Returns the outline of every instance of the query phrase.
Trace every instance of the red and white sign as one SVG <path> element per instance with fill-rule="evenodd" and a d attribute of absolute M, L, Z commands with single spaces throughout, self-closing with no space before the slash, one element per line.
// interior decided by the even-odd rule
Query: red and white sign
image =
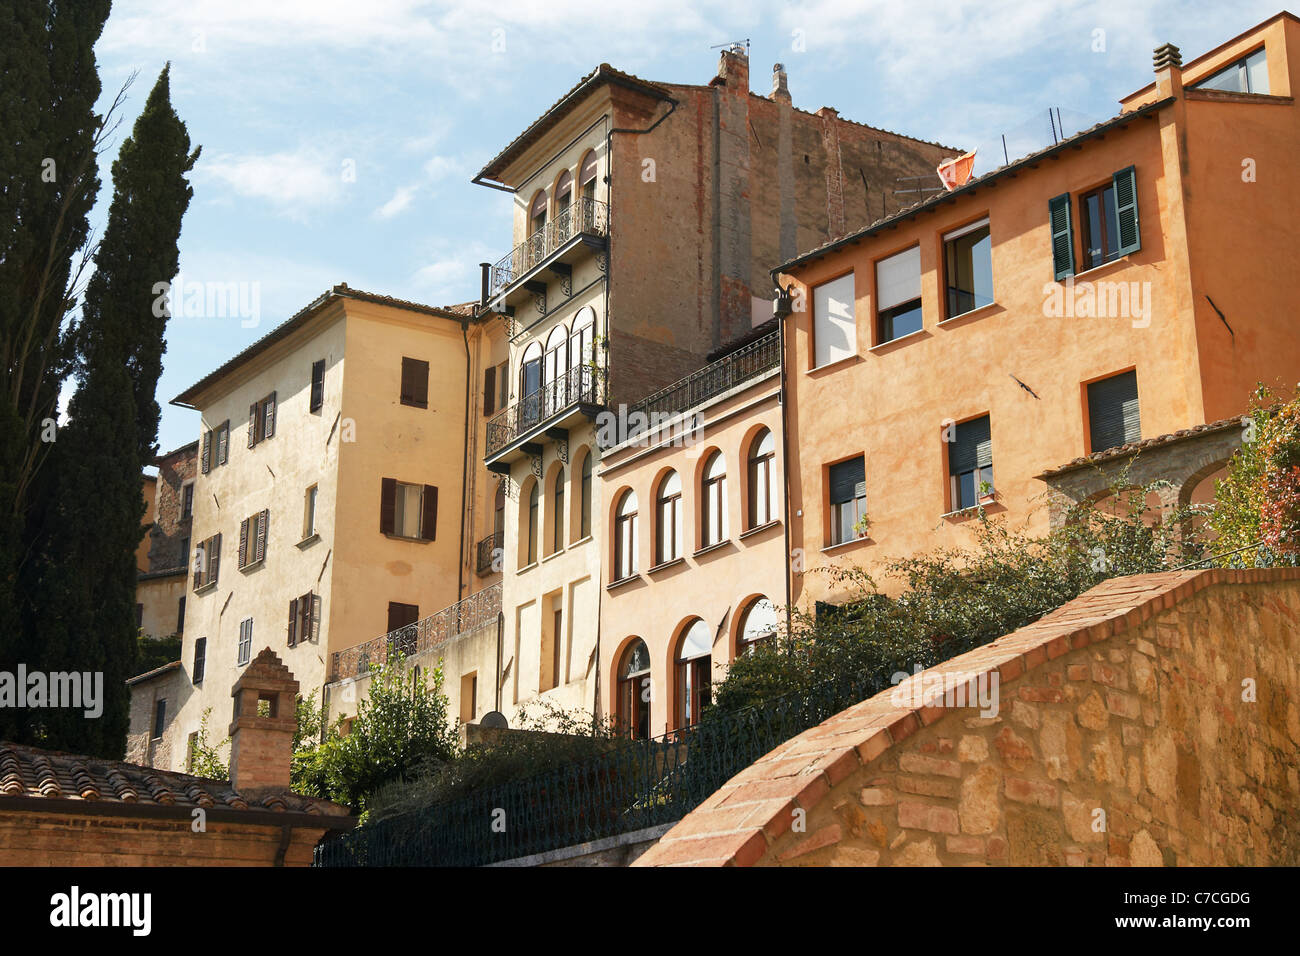
<path fill-rule="evenodd" d="M 971 177 L 975 155 L 975 150 L 940 164 L 937 168 L 938 174 L 945 187 L 950 191 L 966 184 Z"/>

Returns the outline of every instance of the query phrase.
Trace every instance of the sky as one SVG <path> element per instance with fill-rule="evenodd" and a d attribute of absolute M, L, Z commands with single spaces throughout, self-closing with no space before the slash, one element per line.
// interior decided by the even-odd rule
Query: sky
<path fill-rule="evenodd" d="M 225 309 L 188 308 L 174 300 L 158 397 L 163 413 L 159 442 L 164 452 L 198 438 L 198 413 L 167 404 L 176 395 L 337 283 L 437 306 L 478 298 L 478 263 L 503 257 L 511 243 L 511 198 L 470 182 L 479 169 L 589 71 L 602 62 L 650 80 L 704 85 L 716 72 L 720 44 L 749 41 L 751 88 L 766 96 L 773 63 L 785 63 L 794 106 L 810 110 L 832 105 L 841 117 L 951 146 L 978 148 L 976 174 L 1001 164 L 1004 133 L 1011 159 L 1052 143 L 1048 109 L 1058 109 L 1067 135 L 1117 113 L 1118 99 L 1153 80 L 1151 50 L 1168 41 L 1180 47 L 1185 62 L 1280 11 L 1277 0 L 1095 0 L 945 0 L 812 0 L 808 2 L 643 0 L 458 3 L 380 0 L 117 0 L 96 50 L 104 92 L 101 110 L 134 71 L 117 141 L 127 134 L 162 66 L 170 60 L 172 102 L 203 153 L 190 177 L 195 192 L 180 235 L 181 283 L 236 291 Z M 115 141 L 101 159 L 101 190 L 91 223 L 101 233 L 110 199 Z"/>

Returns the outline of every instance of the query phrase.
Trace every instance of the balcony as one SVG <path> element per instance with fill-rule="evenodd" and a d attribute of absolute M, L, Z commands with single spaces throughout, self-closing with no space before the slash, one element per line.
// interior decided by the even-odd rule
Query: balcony
<path fill-rule="evenodd" d="M 605 203 L 590 198 L 580 198 L 491 267 L 489 296 L 503 295 L 507 298 L 542 267 L 562 263 L 567 264 L 577 249 L 585 246 L 601 252 L 605 249 L 608 232 L 608 208 Z"/>
<path fill-rule="evenodd" d="M 540 449 L 531 441 L 548 431 L 553 439 L 567 440 L 567 427 L 581 415 L 593 420 L 603 406 L 603 369 L 586 363 L 570 368 L 561 376 L 510 406 L 486 424 L 486 462 L 490 470 L 508 473 L 508 463 L 524 455 L 540 455 Z M 500 462 L 501 468 L 492 468 Z"/>
<path fill-rule="evenodd" d="M 504 536 L 503 531 L 497 531 L 478 542 L 476 546 L 476 572 L 481 576 L 486 576 L 495 573 L 500 568 L 494 568 L 494 557 L 503 550 Z"/>
<path fill-rule="evenodd" d="M 497 583 L 415 623 L 397 629 L 365 643 L 332 654 L 329 683 L 368 674 L 371 665 L 380 665 L 399 652 L 406 658 L 431 650 L 457 637 L 494 623 L 501 608 L 502 585 Z"/>

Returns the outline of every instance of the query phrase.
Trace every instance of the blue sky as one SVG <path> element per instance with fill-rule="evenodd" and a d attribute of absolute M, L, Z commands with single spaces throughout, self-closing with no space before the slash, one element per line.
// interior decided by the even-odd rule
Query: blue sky
<path fill-rule="evenodd" d="M 167 405 L 171 398 L 337 282 L 434 305 L 477 298 L 478 262 L 500 258 L 510 244 L 510 198 L 469 182 L 480 167 L 600 61 L 653 80 L 703 84 L 715 73 L 719 43 L 750 39 L 752 88 L 766 95 L 773 62 L 784 62 L 796 107 L 833 106 L 846 118 L 955 146 L 980 148 L 977 172 L 1001 163 L 1001 134 L 1007 133 L 1012 158 L 1051 142 L 1047 108 L 1059 107 L 1067 133 L 1115 114 L 1118 98 L 1151 81 L 1151 49 L 1173 41 L 1188 60 L 1279 11 L 1276 0 L 1234 3 L 1119 0 L 998 3 L 987 0 L 815 0 L 811 2 L 689 2 L 656 0 L 448 3 L 389 0 L 117 0 L 97 50 L 106 99 L 137 69 L 119 138 L 126 134 L 164 61 L 172 61 L 172 99 L 203 154 L 191 177 L 195 192 L 180 241 L 183 282 L 241 283 L 258 293 L 259 316 L 173 315 L 158 397 L 164 409 L 159 443 L 165 451 L 198 437 L 198 414 Z M 92 225 L 101 230 L 111 194 L 109 170 L 116 143 L 103 163 L 101 192 Z"/>

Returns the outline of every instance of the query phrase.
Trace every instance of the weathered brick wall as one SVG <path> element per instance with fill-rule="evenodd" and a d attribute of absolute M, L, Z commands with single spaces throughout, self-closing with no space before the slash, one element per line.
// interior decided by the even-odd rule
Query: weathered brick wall
<path fill-rule="evenodd" d="M 180 448 L 158 459 L 157 499 L 153 526 L 149 532 L 149 571 L 156 571 L 182 567 L 188 564 L 187 555 L 182 553 L 182 541 L 190 535 L 190 519 L 181 517 L 182 501 L 182 489 L 185 483 L 193 479 L 198 471 L 198 442 Z"/>
<path fill-rule="evenodd" d="M 135 683 L 131 687 L 126 759 L 130 763 L 164 769 L 173 769 L 184 764 L 183 754 L 186 748 L 186 740 L 176 741 L 177 730 L 174 718 L 180 707 L 180 692 L 184 675 L 180 669 L 174 669 L 149 680 Z M 156 739 L 152 737 L 156 703 L 161 698 L 167 702 L 162 738 Z M 173 761 L 173 755 L 181 759 Z"/>
<path fill-rule="evenodd" d="M 971 708 L 900 705 L 891 691 L 864 702 L 782 745 L 737 776 L 684 819 L 634 865 L 767 865 L 1296 865 L 1300 858 L 1300 570 L 1167 572 L 1105 582 L 1041 621 L 920 675 L 997 675 L 999 692 L 997 715 L 982 716 Z"/>

